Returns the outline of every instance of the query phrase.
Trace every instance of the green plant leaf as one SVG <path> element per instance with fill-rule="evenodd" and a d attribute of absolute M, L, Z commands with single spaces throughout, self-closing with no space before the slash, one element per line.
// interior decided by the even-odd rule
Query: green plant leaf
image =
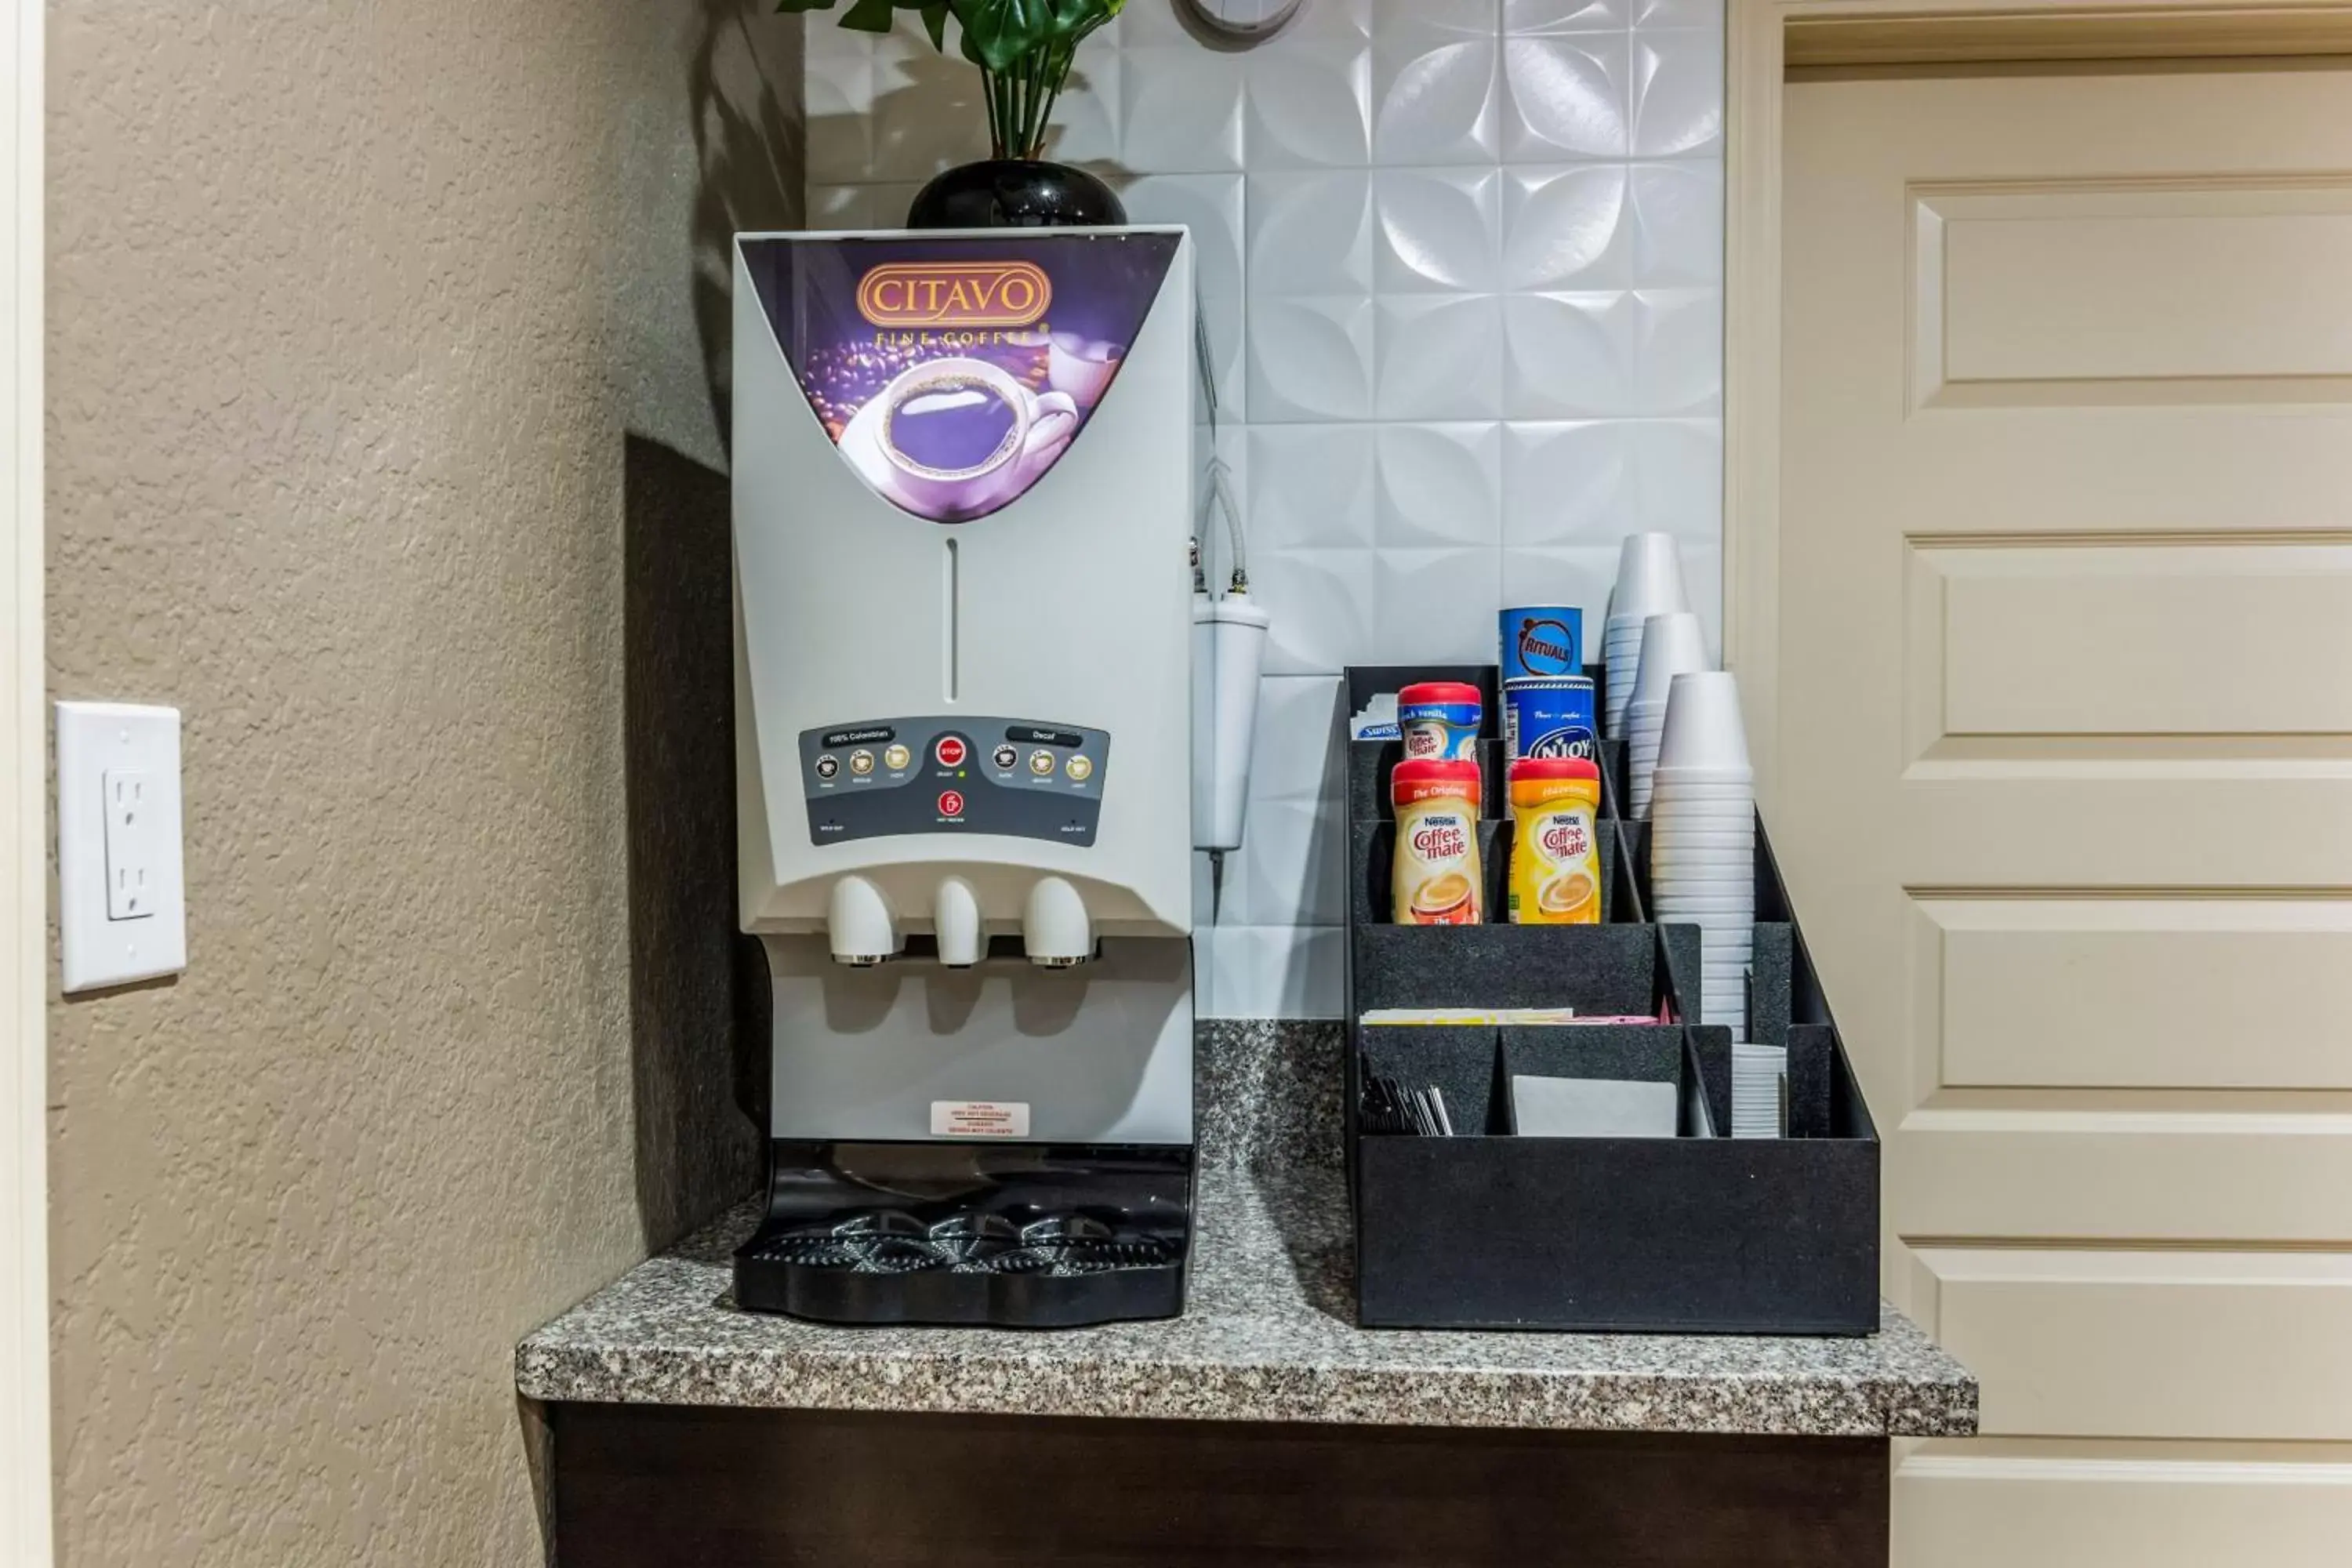
<path fill-rule="evenodd" d="M 945 24 L 952 9 L 947 0 L 853 0 L 847 11 L 841 16 L 839 25 L 845 28 L 880 34 L 893 30 L 896 11 L 917 12 L 934 47 L 946 53 Z M 798 15 L 832 10 L 838 0 L 777 0 L 776 9 L 780 14 Z"/>
<path fill-rule="evenodd" d="M 961 27 L 965 53 L 991 71 L 1002 71 L 1048 40 L 1053 29 L 1051 0 L 948 0 Z"/>
<path fill-rule="evenodd" d="M 1073 40 L 1083 37 L 1114 16 L 1123 7 L 1124 0 L 1048 0 L 1051 12 L 1049 35 L 1057 41 Z"/>

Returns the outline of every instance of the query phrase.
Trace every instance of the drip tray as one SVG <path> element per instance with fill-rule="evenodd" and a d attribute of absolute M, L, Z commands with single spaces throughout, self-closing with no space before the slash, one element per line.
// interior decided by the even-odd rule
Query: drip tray
<path fill-rule="evenodd" d="M 755 1253 L 762 1260 L 870 1274 L 902 1274 L 937 1268 L 973 1273 L 1076 1277 L 1120 1269 L 1164 1268 L 1176 1260 L 1179 1249 L 1164 1237 L 1120 1229 L 1089 1215 L 1046 1215 L 1021 1223 L 998 1214 L 957 1215 L 926 1226 L 905 1212 L 882 1211 L 834 1225 L 775 1236 Z"/>
<path fill-rule="evenodd" d="M 1193 1152 L 1189 1145 L 774 1140 L 771 1144 L 768 1211 L 760 1230 L 734 1254 L 735 1299 L 740 1307 L 836 1324 L 919 1324 L 1053 1328 L 1177 1316 L 1183 1310 L 1187 1251 L 1191 1237 Z"/>
<path fill-rule="evenodd" d="M 739 1305 L 828 1322 L 1066 1327 L 1109 1321 L 1171 1317 L 1182 1310 L 1185 1241 L 1160 1223 L 1144 1226 L 1119 1213 L 1017 1211 L 957 1213 L 928 1223 L 907 1211 L 882 1209 L 856 1214 L 828 1224 L 763 1229 L 736 1252 L 735 1273 Z"/>

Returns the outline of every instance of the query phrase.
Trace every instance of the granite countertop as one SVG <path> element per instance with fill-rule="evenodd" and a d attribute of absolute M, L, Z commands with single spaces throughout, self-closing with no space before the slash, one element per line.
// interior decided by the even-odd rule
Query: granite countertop
<path fill-rule="evenodd" d="M 1852 1339 L 1366 1331 L 1353 1325 L 1344 1189 L 1336 1165 L 1307 1164 L 1281 1171 L 1213 1165 L 1201 1173 L 1190 1304 L 1181 1319 L 1033 1333 L 980 1329 L 836 1329 L 732 1308 L 729 1254 L 754 1226 L 758 1205 L 749 1203 L 532 1334 L 516 1351 L 519 1392 L 540 1400 L 898 1411 L 1861 1436 L 1969 1436 L 1977 1428 L 1976 1381 L 1890 1307 L 1876 1335 Z"/>

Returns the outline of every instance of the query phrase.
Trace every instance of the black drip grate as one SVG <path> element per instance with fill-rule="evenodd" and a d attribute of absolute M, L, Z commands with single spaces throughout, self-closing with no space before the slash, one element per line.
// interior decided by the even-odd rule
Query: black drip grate
<path fill-rule="evenodd" d="M 1063 1278 L 1168 1267 L 1181 1257 L 1178 1244 L 1162 1236 L 1117 1226 L 1087 1214 L 1048 1215 L 1019 1225 L 1001 1215 L 963 1213 L 928 1226 L 904 1211 L 882 1210 L 764 1239 L 752 1256 L 762 1261 L 868 1274 L 902 1274 L 935 1270 Z"/>

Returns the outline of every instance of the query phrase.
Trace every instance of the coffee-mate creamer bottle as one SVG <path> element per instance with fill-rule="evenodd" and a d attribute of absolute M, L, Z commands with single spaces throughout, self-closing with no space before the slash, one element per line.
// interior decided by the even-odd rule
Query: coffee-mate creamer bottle
<path fill-rule="evenodd" d="M 1391 777 L 1396 828 L 1392 877 L 1392 919 L 1395 923 L 1429 925 L 1481 923 L 1482 903 L 1478 836 L 1481 773 L 1476 761 L 1421 758 L 1399 762 Z"/>
<path fill-rule="evenodd" d="M 1509 879 L 1509 920 L 1514 923 L 1599 923 L 1601 918 L 1596 825 L 1601 789 L 1597 763 L 1582 757 L 1524 758 L 1508 765 L 1508 795 L 1514 823 Z"/>

